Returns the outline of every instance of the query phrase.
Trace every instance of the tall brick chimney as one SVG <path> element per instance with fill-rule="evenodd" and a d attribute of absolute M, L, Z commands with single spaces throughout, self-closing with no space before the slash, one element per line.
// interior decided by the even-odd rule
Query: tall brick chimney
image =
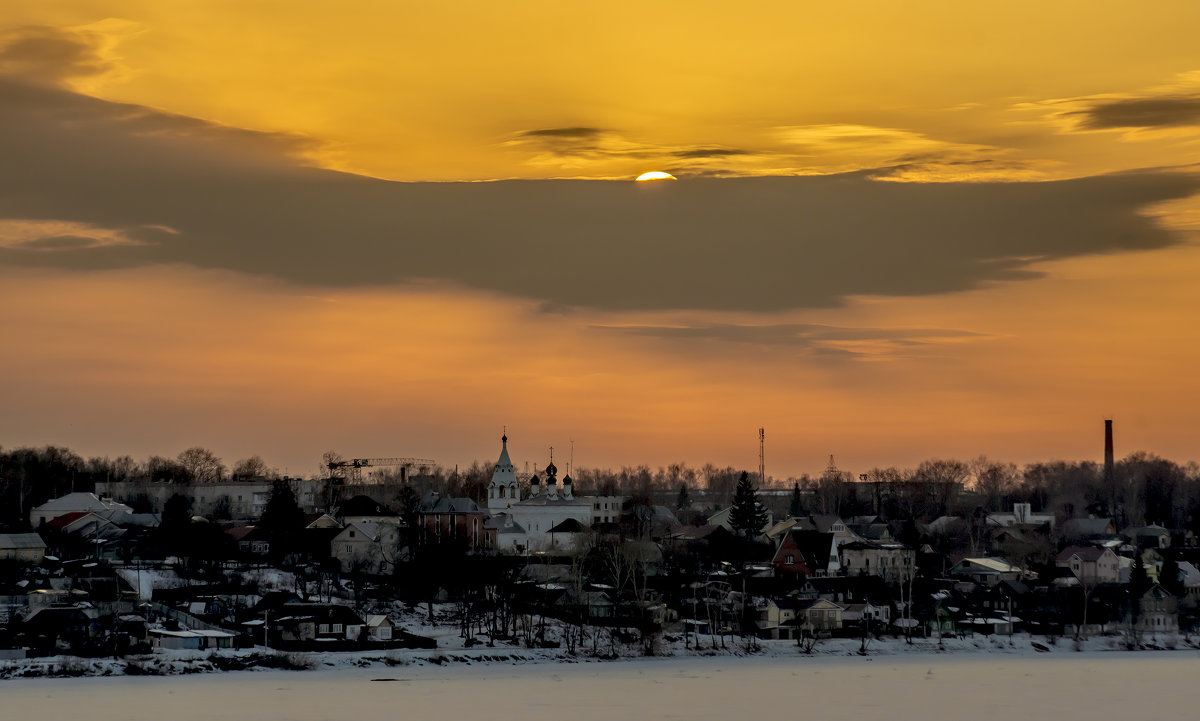
<path fill-rule="evenodd" d="M 1114 457 L 1112 419 L 1105 419 L 1105 438 L 1104 477 L 1106 481 L 1112 481 L 1114 470 Z"/>

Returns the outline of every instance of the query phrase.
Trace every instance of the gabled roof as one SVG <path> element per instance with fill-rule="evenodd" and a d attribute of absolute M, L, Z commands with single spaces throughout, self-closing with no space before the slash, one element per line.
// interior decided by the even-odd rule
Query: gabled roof
<path fill-rule="evenodd" d="M 422 501 L 420 508 L 421 513 L 449 514 L 460 513 L 478 513 L 482 511 L 473 500 L 466 498 L 441 497 L 431 494 Z"/>
<path fill-rule="evenodd" d="M 580 533 L 586 530 L 581 522 L 574 518 L 567 518 L 550 529 L 547 533 Z"/>
<path fill-rule="evenodd" d="M 1062 527 L 1062 533 L 1066 536 L 1099 536 L 1107 534 L 1112 521 L 1107 518 L 1075 518 L 1065 522 Z"/>
<path fill-rule="evenodd" d="M 1088 562 L 1094 562 L 1104 555 L 1108 549 L 1094 546 L 1069 546 L 1057 555 L 1056 561 L 1067 561 L 1073 556 L 1077 556 L 1082 560 Z"/>
<path fill-rule="evenodd" d="M 129 513 L 133 510 L 127 505 L 107 499 L 101 499 L 93 493 L 75 492 L 49 501 L 32 509 L 35 513 L 49 517 L 76 511 L 92 511 L 108 519 L 113 515 L 121 515 Z"/>
<path fill-rule="evenodd" d="M 834 539 L 834 534 L 802 529 L 793 527 L 787 534 L 780 544 L 780 549 L 789 541 L 797 550 L 810 570 L 815 571 L 827 570 L 833 553 Z"/>
<path fill-rule="evenodd" d="M 72 523 L 90 514 L 92 511 L 74 511 L 57 516 L 48 522 L 47 525 L 60 530 L 65 528 Z"/>
<path fill-rule="evenodd" d="M 281 616 L 281 622 L 285 616 L 297 619 L 308 618 L 316 621 L 337 622 L 347 625 L 363 625 L 364 621 L 351 607 L 334 604 L 302 603 L 288 603 L 278 607 L 278 612 Z"/>
<path fill-rule="evenodd" d="M 38 533 L 13 533 L 11 534 L 0 534 L 0 549 L 12 550 L 33 548 L 46 549 L 46 544 Z"/>
<path fill-rule="evenodd" d="M 339 538 L 344 534 L 348 534 L 356 531 L 369 540 L 377 540 L 380 536 L 380 528 L 382 524 L 375 522 L 353 522 L 348 524 L 336 534 L 335 539 Z"/>
<path fill-rule="evenodd" d="M 526 533 L 526 530 L 507 513 L 498 513 L 491 516 L 484 521 L 484 529 L 495 529 L 498 534 Z"/>
<path fill-rule="evenodd" d="M 1010 573 L 1019 572 L 1022 570 L 1001 558 L 981 557 L 968 557 L 961 560 L 956 566 L 964 564 L 969 564 L 984 570 L 1000 573 Z"/>

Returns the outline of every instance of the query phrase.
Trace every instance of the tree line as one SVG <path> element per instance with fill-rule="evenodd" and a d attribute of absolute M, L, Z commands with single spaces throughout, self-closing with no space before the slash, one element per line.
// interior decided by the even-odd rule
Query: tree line
<path fill-rule="evenodd" d="M 930 520 L 939 516 L 1008 510 L 1013 503 L 1030 503 L 1036 511 L 1053 513 L 1063 520 L 1079 517 L 1111 517 L 1119 527 L 1154 524 L 1200 532 L 1200 467 L 1194 462 L 1183 464 L 1140 451 L 1116 462 L 1111 475 L 1093 461 L 1049 461 L 1018 465 L 981 457 L 972 460 L 930 459 L 913 468 L 877 467 L 858 475 L 832 469 L 818 476 L 761 479 L 746 469 L 710 464 L 695 466 L 680 462 L 654 468 L 647 465 L 572 469 L 576 494 L 617 495 L 666 506 L 699 523 L 707 511 L 730 506 L 742 475 L 750 477 L 764 506 L 776 515 L 836 514 L 841 516 L 880 515 L 886 520 Z M 72 491 L 91 492 L 99 481 L 137 481 L 184 484 L 256 479 L 272 481 L 280 475 L 258 454 L 236 461 L 231 467 L 209 449 L 193 446 L 172 457 L 154 455 L 139 461 L 129 456 L 84 458 L 67 448 L 48 446 L 37 448 L 0 449 L 0 528 L 22 528 L 31 508 Z M 477 460 L 467 466 L 436 467 L 402 481 L 399 469 L 373 469 L 366 477 L 373 496 L 403 512 L 429 491 L 485 502 L 494 462 Z M 323 464 L 318 472 L 329 474 Z"/>

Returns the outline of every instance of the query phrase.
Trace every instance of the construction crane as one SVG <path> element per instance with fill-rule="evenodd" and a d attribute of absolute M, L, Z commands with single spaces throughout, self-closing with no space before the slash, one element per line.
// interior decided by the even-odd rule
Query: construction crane
<path fill-rule="evenodd" d="M 361 458 L 331 461 L 327 463 L 330 473 L 330 477 L 344 483 L 360 483 L 362 479 L 362 469 L 367 468 L 396 466 L 400 466 L 402 483 L 407 481 L 408 469 L 414 467 L 420 471 L 424 471 L 434 466 L 436 461 L 428 459 L 401 457 L 391 458 Z"/>

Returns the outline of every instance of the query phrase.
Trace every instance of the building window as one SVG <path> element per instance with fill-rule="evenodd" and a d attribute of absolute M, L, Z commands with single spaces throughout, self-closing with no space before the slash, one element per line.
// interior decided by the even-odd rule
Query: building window
<path fill-rule="evenodd" d="M 339 634 L 343 632 L 343 624 L 332 624 L 332 633 Z"/>
<path fill-rule="evenodd" d="M 785 563 L 788 564 L 794 564 L 794 555 L 793 555 L 788 554 L 786 557 Z"/>

